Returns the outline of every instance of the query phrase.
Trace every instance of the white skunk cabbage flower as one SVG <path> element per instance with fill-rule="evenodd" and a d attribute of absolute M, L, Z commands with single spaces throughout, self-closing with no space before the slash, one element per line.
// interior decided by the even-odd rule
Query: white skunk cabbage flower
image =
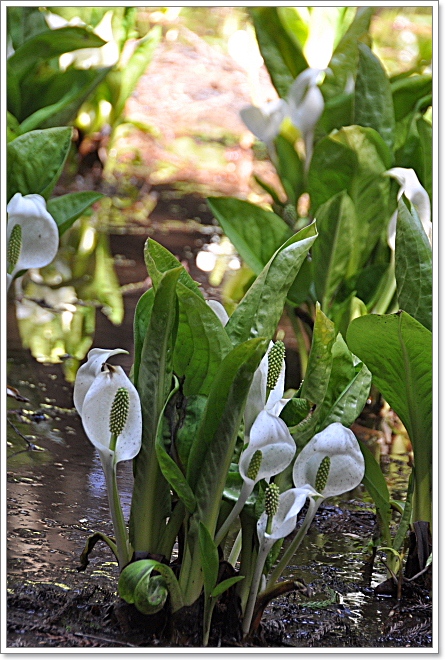
<path fill-rule="evenodd" d="M 247 127 L 257 138 L 265 143 L 272 155 L 275 155 L 274 140 L 279 134 L 282 122 L 289 113 L 289 109 L 287 103 L 282 99 L 276 99 L 265 104 L 260 107 L 252 106 L 248 106 L 240 111 L 240 116 Z"/>
<path fill-rule="evenodd" d="M 88 354 L 88 360 L 79 370 L 76 378 L 74 390 L 74 404 L 81 418 L 86 434 L 99 453 L 103 466 L 111 462 L 115 465 L 120 461 L 133 459 L 140 450 L 142 438 L 142 419 L 140 399 L 136 389 L 121 367 L 107 364 L 106 360 L 113 355 L 127 352 L 121 349 L 110 350 L 92 349 Z"/>
<path fill-rule="evenodd" d="M 306 159 L 305 164 L 307 170 L 312 156 L 314 133 L 315 127 L 323 112 L 324 108 L 324 98 L 317 84 L 321 69 L 307 68 L 294 81 L 289 91 L 287 100 L 290 118 L 295 127 L 301 132 L 305 145 Z"/>
<path fill-rule="evenodd" d="M 360 484 L 363 478 L 365 470 L 364 459 L 357 440 L 353 432 L 340 423 L 336 422 L 331 424 L 311 439 L 298 455 L 293 468 L 293 481 L 296 488 L 312 488 L 310 495 L 322 499 L 339 495 L 351 490 Z"/>
<path fill-rule="evenodd" d="M 7 205 L 8 220 L 7 229 L 7 283 L 8 289 L 14 277 L 21 271 L 31 268 L 39 268 L 47 265 L 52 262 L 57 253 L 59 245 L 59 234 L 57 225 L 54 219 L 47 210 L 44 198 L 37 194 L 22 195 L 21 193 L 16 193 Z"/>
<path fill-rule="evenodd" d="M 429 195 L 420 183 L 416 174 L 412 168 L 407 168 L 395 167 L 385 172 L 385 175 L 394 178 L 400 185 L 397 197 L 399 201 L 403 194 L 407 197 L 410 202 L 415 206 L 426 234 L 431 244 L 432 241 L 432 233 L 431 210 Z M 395 211 L 389 224 L 388 231 L 388 244 L 394 251 L 395 247 L 395 241 L 397 218 L 397 211 Z"/>
<path fill-rule="evenodd" d="M 110 509 L 116 541 L 115 552 L 121 569 L 130 561 L 132 554 L 119 496 L 116 475 L 117 463 L 134 458 L 139 452 L 142 442 L 142 417 L 140 399 L 137 391 L 121 367 L 107 364 L 106 360 L 113 355 L 127 352 L 121 349 L 110 350 L 92 349 L 88 354 L 87 362 L 80 368 L 76 377 L 74 392 L 74 404 L 81 418 L 86 435 L 98 451 L 105 478 Z"/>

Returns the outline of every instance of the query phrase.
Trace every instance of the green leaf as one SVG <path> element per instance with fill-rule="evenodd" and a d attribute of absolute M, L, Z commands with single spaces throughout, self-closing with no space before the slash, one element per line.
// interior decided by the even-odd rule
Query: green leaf
<path fill-rule="evenodd" d="M 14 50 L 16 50 L 25 42 L 39 33 L 48 31 L 49 29 L 43 14 L 37 6 L 32 7 L 12 6 L 7 7 L 7 32 L 11 40 Z"/>
<path fill-rule="evenodd" d="M 201 560 L 203 572 L 204 586 L 206 593 L 210 595 L 216 584 L 218 576 L 219 566 L 219 562 L 218 551 L 213 539 L 205 525 L 201 521 L 199 524 L 199 540 L 201 555 Z"/>
<path fill-rule="evenodd" d="M 379 465 L 365 443 L 360 440 L 358 440 L 365 462 L 365 474 L 362 482 L 369 494 L 372 498 L 376 506 L 377 512 L 381 520 L 381 532 L 385 542 L 390 545 L 391 543 L 391 536 L 390 529 L 391 517 L 390 496 L 385 478 Z"/>
<path fill-rule="evenodd" d="M 216 598 L 226 591 L 232 586 L 245 578 L 245 576 L 234 576 L 223 581 L 216 586 L 212 591 L 210 595 L 212 598 Z"/>
<path fill-rule="evenodd" d="M 268 341 L 259 338 L 250 340 L 234 348 L 223 361 L 214 379 L 202 420 L 190 452 L 187 470 L 187 478 L 196 495 L 198 517 L 207 527 L 210 534 L 214 533 L 222 494 L 231 462 L 238 431 L 243 415 L 245 402 L 254 374 L 268 345 Z"/>
<path fill-rule="evenodd" d="M 321 310 L 317 302 L 314 327 L 313 332 L 311 350 L 309 356 L 306 374 L 300 392 L 300 397 L 305 399 L 320 406 L 324 399 L 327 389 L 332 366 L 332 357 L 331 352 L 336 336 L 335 326 Z"/>
<path fill-rule="evenodd" d="M 65 27 L 55 30 L 49 30 L 40 33 L 34 36 L 21 45 L 7 61 L 7 66 L 8 76 L 12 76 L 17 79 L 21 80 L 29 70 L 35 67 L 40 63 L 62 55 L 64 53 L 85 48 L 94 48 L 103 46 L 106 42 L 95 34 L 81 27 Z"/>
<path fill-rule="evenodd" d="M 134 473 L 135 477 L 130 519 L 130 540 L 135 551 L 150 552 L 157 552 L 165 520 L 170 512 L 170 499 L 169 486 L 161 472 L 156 459 L 155 444 L 159 421 L 167 398 L 171 389 L 172 373 L 172 355 L 176 337 L 177 321 L 177 304 L 176 287 L 182 268 L 176 268 L 165 273 L 159 280 L 142 349 L 138 377 L 135 384 L 141 399 L 143 426 L 142 448 L 134 461 Z"/>
<path fill-rule="evenodd" d="M 273 254 L 289 235 L 289 228 L 282 218 L 272 212 L 246 201 L 228 197 L 210 197 L 207 201 L 212 212 L 226 234 L 242 258 L 257 276 L 260 273 Z"/>
<path fill-rule="evenodd" d="M 394 112 L 396 121 L 399 121 L 415 110 L 417 102 L 425 96 L 432 93 L 432 75 L 416 75 L 396 80 L 390 84 L 393 97 Z"/>
<path fill-rule="evenodd" d="M 291 398 L 283 408 L 280 414 L 280 418 L 285 422 L 288 427 L 292 427 L 297 425 L 304 419 L 306 418 L 310 411 L 311 406 L 310 402 L 305 399 L 299 398 Z"/>
<path fill-rule="evenodd" d="M 367 37 L 371 20 L 374 10 L 372 7 L 358 7 L 353 21 L 344 35 L 336 47 L 328 66 L 332 73 L 325 81 L 323 85 L 323 93 L 326 94 L 326 98 L 329 99 L 345 92 L 350 79 L 355 79 L 358 63 L 358 45 L 360 41 Z"/>
<path fill-rule="evenodd" d="M 320 409 L 317 431 L 321 430 L 332 423 L 339 422 L 347 427 L 353 424 L 362 411 L 368 398 L 372 380 L 371 373 L 367 367 L 350 352 L 340 333 L 332 346 L 332 364 L 328 388 Z"/>
<path fill-rule="evenodd" d="M 148 574 L 149 576 L 155 567 L 156 562 L 153 560 L 141 560 L 129 564 L 124 568 L 119 577 L 118 586 L 118 595 L 128 603 L 133 604 L 134 602 L 134 594 L 137 586 L 141 579 Z"/>
<path fill-rule="evenodd" d="M 358 44 L 359 58 L 355 90 L 354 118 L 353 123 L 375 129 L 381 136 L 391 150 L 394 146 L 394 135 L 395 123 L 393 102 L 390 81 L 380 61 L 365 44 Z"/>
<path fill-rule="evenodd" d="M 197 432 L 207 401 L 207 397 L 202 395 L 195 395 L 186 398 L 181 409 L 182 416 L 180 426 L 177 432 L 176 441 L 176 446 L 181 463 L 187 468 L 190 449 L 196 437 Z"/>
<path fill-rule="evenodd" d="M 176 387 L 171 391 L 167 399 L 159 419 L 156 437 L 156 454 L 159 465 L 163 475 L 185 506 L 189 513 L 193 513 L 196 507 L 196 501 L 194 495 L 181 470 L 177 464 L 167 452 L 164 445 L 163 430 L 163 419 L 166 408 L 172 397 L 179 390 L 179 382 Z"/>
<path fill-rule="evenodd" d="M 65 71 L 56 71 L 50 76 L 44 79 L 36 73 L 35 75 L 29 74 L 23 82 L 21 89 L 22 97 L 22 107 L 20 117 L 22 121 L 21 128 L 22 132 L 28 131 L 34 128 L 44 128 L 65 125 L 75 120 L 80 107 L 107 75 L 111 68 L 82 70 L 70 68 Z"/>
<path fill-rule="evenodd" d="M 50 199 L 47 203 L 47 210 L 52 215 L 58 226 L 60 236 L 71 227 L 76 220 L 92 205 L 105 196 L 101 192 L 89 191 L 81 192 L 71 193 Z"/>
<path fill-rule="evenodd" d="M 432 336 L 430 331 L 404 311 L 390 315 L 367 315 L 352 321 L 347 332 L 347 341 L 351 350 L 362 359 L 371 371 L 373 376 L 373 381 L 391 407 L 398 415 L 407 429 L 414 451 L 414 468 L 416 481 L 414 511 L 415 520 L 431 520 L 431 472 L 432 450 Z"/>
<path fill-rule="evenodd" d="M 313 276 L 317 297 L 321 302 L 322 309 L 326 311 L 344 279 L 350 275 L 349 266 L 351 255 L 356 248 L 355 243 L 355 238 L 357 219 L 353 202 L 346 191 L 342 191 L 320 206 L 317 212 L 317 227 L 319 236 L 312 249 L 312 256 Z"/>
<path fill-rule="evenodd" d="M 103 305 L 102 310 L 113 324 L 119 325 L 123 322 L 124 310 L 123 299 L 119 282 L 114 267 L 114 260 L 111 254 L 110 249 L 109 236 L 102 232 L 98 234 L 98 238 L 94 254 L 94 260 L 95 264 L 93 277 L 82 290 L 82 295 L 89 299 L 95 299 Z"/>
<path fill-rule="evenodd" d="M 395 265 L 395 271 L 397 286 L 397 295 L 400 308 L 407 312 L 429 330 L 432 330 L 432 249 L 414 205 L 410 204 L 410 211 L 401 198 L 398 207 L 398 212 L 396 236 Z"/>
<path fill-rule="evenodd" d="M 287 240 L 275 253 L 246 294 L 230 318 L 226 327 L 227 333 L 234 344 L 238 344 L 246 340 L 250 337 L 263 337 L 270 341 L 274 333 L 282 313 L 285 301 L 290 287 L 294 281 L 305 258 L 318 234 L 314 222 Z"/>
<path fill-rule="evenodd" d="M 278 135 L 275 141 L 277 156 L 278 160 L 277 165 L 277 169 L 280 179 L 288 198 L 289 202 L 295 205 L 304 190 L 304 166 L 302 161 L 299 157 L 293 145 L 283 135 Z"/>
<path fill-rule="evenodd" d="M 367 261 L 390 219 L 389 200 L 390 185 L 387 177 L 381 176 L 392 164 L 391 154 L 386 144 L 374 129 L 357 126 L 349 126 L 333 133 L 316 144 L 308 176 L 308 186 L 312 204 L 312 213 L 316 216 L 320 206 L 336 194 L 346 190 L 354 205 L 357 218 L 354 250 L 350 257 L 349 274 L 356 273 Z"/>
<path fill-rule="evenodd" d="M 260 50 L 273 84 L 282 99 L 286 96 L 293 81 L 308 65 L 303 53 L 294 40 L 289 37 L 281 22 L 277 7 L 254 7 L 249 10 L 252 17 Z"/>
<path fill-rule="evenodd" d="M 124 568 L 119 577 L 118 588 L 118 592 L 120 597 L 130 604 L 135 603 L 139 610 L 144 613 L 154 613 L 148 600 L 150 593 L 148 587 L 148 583 L 154 570 L 161 575 L 154 577 L 159 584 L 158 578 L 162 575 L 163 581 L 161 584 L 165 584 L 170 594 L 172 613 L 183 607 L 182 596 L 178 582 L 171 568 L 165 564 L 149 559 L 145 559 L 131 563 Z"/>
<path fill-rule="evenodd" d="M 185 396 L 200 394 L 207 395 L 210 387 L 223 359 L 232 348 L 232 344 L 223 326 L 215 313 L 199 294 L 184 285 L 179 280 L 177 288 L 179 304 L 179 319 L 177 343 L 174 351 L 173 362 L 174 370 L 178 377 L 185 377 L 183 388 Z"/>
<path fill-rule="evenodd" d="M 142 613 L 146 615 L 152 615 L 160 611 L 164 606 L 169 595 L 167 585 L 165 579 L 159 575 L 153 576 L 146 574 L 137 584 L 134 594 L 134 603 L 137 609 Z"/>
<path fill-rule="evenodd" d="M 71 145 L 72 127 L 60 127 L 50 129 L 33 131 L 18 137 L 7 145 L 8 168 L 7 173 L 7 192 L 8 202 L 15 193 L 19 192 L 23 195 L 37 193 L 48 199 L 61 174 Z"/>
<path fill-rule="evenodd" d="M 153 57 L 162 35 L 162 27 L 159 25 L 153 28 L 146 36 L 137 43 L 135 50 L 130 59 L 122 70 L 116 71 L 111 74 L 112 77 L 119 76 L 119 91 L 117 99 L 113 104 L 113 121 L 119 120 L 124 110 L 126 102 L 133 91 L 141 75 L 145 72 Z"/>
<path fill-rule="evenodd" d="M 144 293 L 140 298 L 136 306 L 134 318 L 134 324 L 133 328 L 134 332 L 134 354 L 133 377 L 133 382 L 137 384 L 142 350 L 146 334 L 149 326 L 154 300 L 155 288 L 151 288 Z"/>
<path fill-rule="evenodd" d="M 144 248 L 144 257 L 147 269 L 153 283 L 154 288 L 157 289 L 159 283 L 164 273 L 173 269 L 180 268 L 179 281 L 185 286 L 202 296 L 199 288 L 199 284 L 193 280 L 177 259 L 172 255 L 170 251 L 154 240 L 150 238 L 146 242 Z"/>

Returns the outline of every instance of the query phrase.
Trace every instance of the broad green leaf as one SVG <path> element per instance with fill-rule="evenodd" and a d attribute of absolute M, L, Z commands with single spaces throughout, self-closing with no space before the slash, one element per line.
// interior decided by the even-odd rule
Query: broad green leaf
<path fill-rule="evenodd" d="M 316 144 L 308 176 L 308 186 L 311 197 L 313 215 L 317 216 L 318 208 L 339 192 L 346 190 L 354 205 L 357 218 L 354 250 L 351 255 L 348 274 L 354 274 L 365 264 L 390 219 L 389 204 L 390 185 L 388 179 L 382 175 L 392 164 L 391 154 L 386 144 L 374 129 L 357 126 L 349 126 L 333 133 Z"/>
<path fill-rule="evenodd" d="M 432 165 L 433 159 L 432 151 L 433 143 L 432 125 L 422 117 L 419 117 L 416 122 L 418 132 L 419 136 L 421 157 L 419 158 L 420 164 L 418 174 L 420 181 L 427 191 L 431 200 L 432 197 L 432 183 L 433 169 Z"/>
<path fill-rule="evenodd" d="M 31 7 L 13 6 L 9 6 L 6 13 L 7 21 L 7 32 L 11 40 L 14 50 L 16 50 L 25 42 L 39 33 L 48 31 L 48 27 L 43 14 L 38 6 Z"/>
<path fill-rule="evenodd" d="M 216 598 L 227 590 L 232 586 L 246 577 L 244 576 L 235 576 L 225 580 L 220 583 L 214 588 L 210 594 L 212 598 Z"/>
<path fill-rule="evenodd" d="M 355 239 L 357 220 L 353 203 L 346 191 L 342 191 L 319 207 L 317 213 L 317 227 L 319 235 L 312 249 L 312 259 L 313 275 L 317 297 L 320 302 L 325 313 L 339 286 L 349 274 L 349 266 L 351 255 L 356 248 Z"/>
<path fill-rule="evenodd" d="M 306 257 L 303 262 L 297 275 L 289 289 L 287 297 L 288 301 L 295 307 L 296 307 L 305 302 L 311 297 L 311 291 L 314 280 L 313 271 L 313 261 L 308 257 Z"/>
<path fill-rule="evenodd" d="M 390 81 L 380 61 L 373 53 L 369 47 L 364 44 L 358 44 L 359 56 L 358 69 L 355 87 L 354 108 L 354 116 L 353 123 L 361 126 L 370 127 L 376 130 L 391 150 L 394 145 L 394 135 L 395 123 L 393 102 Z"/>
<path fill-rule="evenodd" d="M 130 540 L 135 551 L 150 552 L 157 552 L 165 520 L 170 512 L 170 499 L 169 486 L 162 474 L 156 459 L 155 445 L 159 421 L 167 398 L 171 389 L 172 373 L 172 355 L 176 337 L 177 321 L 177 305 L 176 287 L 182 268 L 176 268 L 165 273 L 159 280 L 142 349 L 138 377 L 135 384 L 141 399 L 143 426 L 142 448 L 134 461 L 134 482 L 130 521 Z"/>
<path fill-rule="evenodd" d="M 414 205 L 410 204 L 410 211 L 401 198 L 398 207 L 395 259 L 395 270 L 399 307 L 408 313 L 428 329 L 432 331 L 432 249 Z"/>
<path fill-rule="evenodd" d="M 432 75 L 414 75 L 409 77 L 396 80 L 391 83 L 391 88 L 393 99 L 395 118 L 397 122 L 415 110 L 416 103 L 425 96 L 432 93 Z"/>
<path fill-rule="evenodd" d="M 112 119 L 114 122 L 120 118 L 124 110 L 126 102 L 133 91 L 141 75 L 145 72 L 153 57 L 161 38 L 162 32 L 161 26 L 155 26 L 146 36 L 137 43 L 135 50 L 130 59 L 122 70 L 114 71 L 110 74 L 111 79 L 119 75 L 118 94 L 117 98 L 113 104 Z M 112 91 L 113 89 L 113 84 L 110 80 Z"/>
<path fill-rule="evenodd" d="M 144 257 L 147 269 L 153 283 L 154 288 L 156 289 L 163 274 L 173 269 L 180 268 L 179 280 L 182 284 L 200 295 L 202 295 L 199 289 L 199 284 L 193 280 L 177 259 L 172 255 L 170 251 L 154 240 L 150 238 L 146 242 L 144 248 Z"/>
<path fill-rule="evenodd" d="M 146 334 L 149 326 L 154 300 L 155 291 L 153 287 L 144 293 L 140 298 L 136 306 L 134 318 L 133 331 L 134 329 L 134 354 L 133 377 L 133 382 L 137 384 L 142 350 Z"/>
<path fill-rule="evenodd" d="M 226 327 L 227 333 L 234 344 L 238 344 L 246 340 L 250 337 L 262 337 L 271 340 L 282 313 L 285 301 L 290 287 L 294 281 L 305 258 L 317 235 L 315 222 L 300 231 L 283 244 L 272 257 L 248 291 L 230 318 Z"/>
<path fill-rule="evenodd" d="M 375 9 L 371 7 L 358 7 L 353 21 L 344 35 L 336 47 L 328 66 L 333 74 L 328 76 L 323 85 L 323 92 L 328 99 L 344 93 L 347 89 L 351 80 L 355 79 L 358 63 L 358 43 L 368 36 L 368 32 L 372 15 Z"/>
<path fill-rule="evenodd" d="M 197 432 L 207 401 L 207 397 L 202 395 L 188 396 L 184 401 L 181 407 L 181 420 L 176 437 L 176 446 L 180 460 L 185 467 L 187 467 L 190 449 L 196 437 Z"/>
<path fill-rule="evenodd" d="M 326 394 L 332 366 L 332 347 L 336 338 L 335 326 L 321 310 L 317 303 L 315 320 L 313 332 L 311 349 L 305 376 L 300 393 L 300 397 L 314 403 L 319 407 L 322 403 Z"/>
<path fill-rule="evenodd" d="M 277 163 L 277 171 L 284 189 L 291 204 L 295 205 L 300 196 L 304 190 L 304 166 L 302 161 L 299 157 L 292 143 L 288 141 L 284 136 L 278 135 L 275 141 L 278 162 Z"/>
<path fill-rule="evenodd" d="M 72 127 L 61 127 L 49 129 L 33 131 L 18 137 L 7 145 L 7 157 L 8 161 L 7 178 L 7 194 L 8 202 L 15 193 L 19 192 L 23 195 L 37 193 L 48 199 L 61 174 L 71 145 Z"/>
<path fill-rule="evenodd" d="M 7 66 L 8 76 L 13 76 L 20 80 L 30 69 L 35 67 L 40 63 L 56 57 L 64 53 L 84 48 L 94 48 L 103 46 L 106 42 L 95 34 L 81 27 L 64 27 L 59 29 L 42 32 L 34 36 L 21 45 L 7 61 Z"/>
<path fill-rule="evenodd" d="M 204 588 L 207 594 L 210 595 L 217 581 L 218 576 L 219 564 L 218 550 L 206 526 L 201 521 L 199 524 L 199 542 L 201 554 L 201 560 L 203 572 Z"/>
<path fill-rule="evenodd" d="M 207 395 L 211 385 L 222 360 L 232 348 L 232 344 L 223 326 L 215 313 L 200 295 L 183 284 L 179 280 L 177 288 L 179 304 L 179 317 L 177 343 L 174 351 L 173 360 L 174 371 L 178 377 L 185 377 L 183 388 L 185 396 L 200 394 Z"/>
<path fill-rule="evenodd" d="M 191 449 L 187 469 L 187 478 L 196 495 L 198 517 L 207 527 L 210 534 L 214 533 L 221 499 L 228 471 L 230 467 L 237 435 L 244 410 L 245 402 L 254 374 L 267 348 L 268 341 L 262 338 L 257 338 L 248 341 L 234 348 L 223 361 L 214 379 L 202 420 L 194 443 Z"/>
<path fill-rule="evenodd" d="M 89 191 L 81 192 L 71 193 L 50 199 L 47 203 L 47 209 L 57 223 L 59 231 L 59 235 L 61 235 L 70 228 L 75 221 L 93 204 L 105 196 L 99 192 Z"/>
<path fill-rule="evenodd" d="M 340 333 L 332 346 L 332 364 L 328 388 L 321 407 L 317 431 L 321 430 L 332 423 L 339 422 L 348 428 L 355 421 L 362 411 L 368 398 L 372 379 L 369 369 L 351 353 Z"/>
<path fill-rule="evenodd" d="M 164 431 L 163 419 L 166 408 L 174 394 L 178 391 L 179 383 L 176 386 L 171 392 L 167 399 L 159 419 L 158 427 L 156 437 L 156 455 L 161 470 L 165 478 L 179 498 L 184 504 L 189 513 L 193 513 L 196 507 L 196 501 L 193 493 L 183 473 L 177 464 L 167 452 L 164 445 L 163 429 Z"/>
<path fill-rule="evenodd" d="M 364 441 L 358 440 L 365 462 L 365 474 L 362 482 L 374 502 L 376 506 L 377 512 L 382 522 L 380 531 L 384 539 L 385 543 L 391 544 L 391 535 L 389 530 L 391 519 L 390 496 L 385 478 L 379 465 Z"/>
<path fill-rule="evenodd" d="M 260 50 L 273 84 L 282 99 L 286 96 L 293 81 L 308 65 L 301 49 L 288 35 L 282 24 L 276 7 L 252 7 L 250 11 L 253 21 Z"/>
<path fill-rule="evenodd" d="M 304 419 L 306 418 L 310 411 L 311 403 L 305 399 L 301 398 L 291 398 L 283 408 L 280 414 L 280 418 L 285 422 L 288 427 L 293 427 L 300 423 Z"/>
<path fill-rule="evenodd" d="M 399 416 L 406 428 L 414 449 L 414 468 L 416 481 L 414 511 L 415 520 L 431 520 L 431 471 L 432 449 L 432 337 L 431 332 L 407 313 L 402 311 L 395 314 L 385 315 L 369 315 L 353 320 L 348 328 L 347 341 L 350 349 L 364 361 L 373 374 L 373 381 L 391 407 Z"/>
<path fill-rule="evenodd" d="M 28 75 L 21 85 L 22 102 L 21 119 L 23 120 L 21 126 L 22 132 L 30 130 L 34 127 L 44 128 L 65 125 L 74 120 L 82 103 L 89 97 L 96 88 L 106 77 L 111 68 L 107 68 L 83 70 L 73 68 L 69 68 L 65 71 L 56 71 L 50 76 L 43 80 L 37 73 Z"/>
<path fill-rule="evenodd" d="M 228 197 L 210 197 L 207 201 L 212 212 L 226 234 L 242 258 L 257 276 L 260 273 L 273 254 L 289 235 L 289 228 L 282 218 L 272 212 L 246 201 Z"/>

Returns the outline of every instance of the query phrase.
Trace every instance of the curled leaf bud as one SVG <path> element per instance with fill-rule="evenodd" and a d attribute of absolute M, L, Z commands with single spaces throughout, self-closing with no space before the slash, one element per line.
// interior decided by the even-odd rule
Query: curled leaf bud
<path fill-rule="evenodd" d="M 22 227 L 17 224 L 12 229 L 7 249 L 8 273 L 12 273 L 17 263 L 20 256 L 22 245 Z"/>
<path fill-rule="evenodd" d="M 117 437 L 121 434 L 125 426 L 128 417 L 129 407 L 129 393 L 126 387 L 120 387 L 116 392 L 111 408 L 109 422 L 110 433 Z"/>
<path fill-rule="evenodd" d="M 256 450 L 251 459 L 246 475 L 246 477 L 255 481 L 261 466 L 263 455 L 262 450 Z"/>
<path fill-rule="evenodd" d="M 277 384 L 280 373 L 282 367 L 285 354 L 285 347 L 283 341 L 277 341 L 268 353 L 268 363 L 267 386 L 268 390 L 273 390 Z"/>
<path fill-rule="evenodd" d="M 315 482 L 315 488 L 317 492 L 322 493 L 326 485 L 329 476 L 331 460 L 329 456 L 325 456 L 320 463 L 319 467 L 317 471 Z"/>
<path fill-rule="evenodd" d="M 268 487 L 265 492 L 264 508 L 266 513 L 269 517 L 273 517 L 278 511 L 279 501 L 280 489 L 275 483 L 271 483 Z"/>

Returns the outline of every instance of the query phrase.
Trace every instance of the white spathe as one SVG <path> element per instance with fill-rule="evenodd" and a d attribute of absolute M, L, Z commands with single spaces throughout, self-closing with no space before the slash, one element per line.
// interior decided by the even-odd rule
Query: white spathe
<path fill-rule="evenodd" d="M 331 424 L 322 431 L 314 436 L 305 446 L 297 457 L 293 470 L 293 480 L 295 487 L 300 488 L 309 486 L 313 489 L 315 494 L 324 499 L 344 493 L 351 490 L 360 484 L 363 478 L 365 470 L 364 459 L 357 440 L 353 432 L 340 423 L 336 422 Z M 329 457 L 330 461 L 329 473 L 326 484 L 322 491 L 317 493 L 315 489 L 316 476 L 321 463 L 325 457 Z"/>
<path fill-rule="evenodd" d="M 239 465 L 239 471 L 244 481 L 252 491 L 255 484 L 262 479 L 269 481 L 271 477 L 281 473 L 291 462 L 295 454 L 295 443 L 284 421 L 263 409 L 258 416 L 251 430 L 250 441 L 240 458 Z M 252 458 L 257 451 L 261 451 L 262 458 L 259 470 L 255 478 L 251 479 L 247 475 Z"/>
<path fill-rule="evenodd" d="M 427 192 L 420 183 L 415 171 L 411 168 L 407 168 L 395 167 L 385 172 L 385 175 L 394 178 L 400 185 L 397 197 L 399 201 L 404 193 L 407 198 L 416 208 L 426 234 L 431 244 L 432 241 L 431 206 L 429 196 Z M 389 224 L 388 231 L 388 243 L 393 250 L 395 249 L 395 240 L 397 220 L 397 210 L 393 215 Z"/>
<path fill-rule="evenodd" d="M 324 108 L 324 98 L 317 84 L 321 71 L 320 69 L 308 68 L 301 73 L 294 81 L 289 91 L 287 100 L 289 109 L 289 115 L 292 122 L 297 129 L 301 132 L 305 144 L 306 158 L 306 169 L 312 157 L 314 133 L 315 127 L 323 112 Z"/>
<path fill-rule="evenodd" d="M 214 300 L 206 300 L 208 305 L 214 312 L 221 322 L 222 325 L 225 326 L 229 319 L 229 317 L 225 309 L 222 304 L 218 301 Z"/>
<path fill-rule="evenodd" d="M 260 107 L 252 106 L 248 106 L 240 111 L 240 116 L 247 127 L 257 138 L 265 143 L 269 149 L 273 149 L 273 142 L 279 133 L 281 125 L 284 119 L 289 113 L 289 109 L 287 103 L 282 99 L 276 99 L 265 104 Z"/>
<path fill-rule="evenodd" d="M 107 365 L 106 360 L 113 355 L 127 352 L 121 349 L 110 350 L 98 349 L 92 349 L 88 355 L 88 361 L 80 368 L 76 378 L 74 393 L 74 402 L 76 409 L 81 417 L 86 434 L 99 453 L 103 464 L 111 462 L 116 463 L 134 458 L 140 450 L 142 439 L 142 417 L 140 399 L 136 389 L 120 366 Z M 110 428 L 110 413 L 118 388 L 124 388 L 128 391 L 129 399 L 128 415 L 122 432 L 117 439 L 115 451 L 110 450 L 111 433 Z"/>
<path fill-rule="evenodd" d="M 261 515 L 257 523 L 257 532 L 260 543 L 260 547 L 265 550 L 269 551 L 277 539 L 286 538 L 295 528 L 298 515 L 303 507 L 310 491 L 309 487 L 290 489 L 280 494 L 279 499 L 279 504 L 277 512 L 273 517 L 272 521 L 272 525 L 270 533 L 266 531 L 268 520 L 268 516 L 266 512 Z"/>
<path fill-rule="evenodd" d="M 7 205 L 8 222 L 7 227 L 7 241 L 9 242 L 13 230 L 18 224 L 21 228 L 21 243 L 19 255 L 17 261 L 12 268 L 8 265 L 8 287 L 18 272 L 32 268 L 39 268 L 47 265 L 52 262 L 57 253 L 59 245 L 59 234 L 57 225 L 54 219 L 47 210 L 45 199 L 39 194 L 30 194 L 24 196 L 20 193 L 16 193 Z"/>

